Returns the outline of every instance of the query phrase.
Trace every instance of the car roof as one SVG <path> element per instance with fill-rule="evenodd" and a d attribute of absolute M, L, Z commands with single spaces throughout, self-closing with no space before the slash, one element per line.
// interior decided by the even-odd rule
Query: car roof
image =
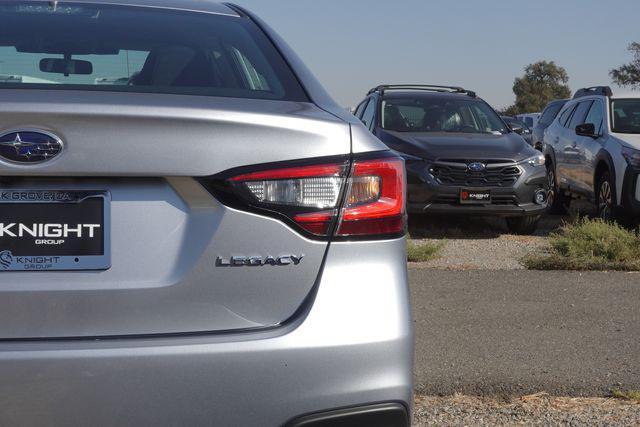
<path fill-rule="evenodd" d="M 236 11 L 227 5 L 216 1 L 206 0 L 73 0 L 74 3 L 80 3 L 100 5 L 100 4 L 109 5 L 129 6 L 158 8 L 174 10 L 190 11 L 240 17 Z M 61 5 L 69 1 L 63 0 L 59 0 L 56 4 Z M 26 2 L 37 1 L 43 1 L 41 0 L 21 0 Z"/>

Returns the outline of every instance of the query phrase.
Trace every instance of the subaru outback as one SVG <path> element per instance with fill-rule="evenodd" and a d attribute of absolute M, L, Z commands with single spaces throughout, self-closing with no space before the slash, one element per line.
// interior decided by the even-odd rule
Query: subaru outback
<path fill-rule="evenodd" d="M 232 426 L 329 425 L 407 426 L 411 407 L 413 348 L 406 266 L 405 168 L 402 159 L 387 149 L 354 118 L 335 104 L 287 45 L 261 20 L 237 6 L 190 0 L 121 0 L 33 1 L 1 1 L 0 60 L 0 344 L 0 425 L 209 425 Z"/>
<path fill-rule="evenodd" d="M 583 198 L 594 203 L 599 217 L 605 220 L 618 220 L 636 222 L 640 216 L 640 93 L 614 93 L 608 86 L 598 86 L 578 90 L 571 101 L 567 103 L 544 134 L 544 152 L 547 157 L 548 180 L 553 189 L 550 203 L 554 211 L 560 213 L 565 212 L 573 198 Z"/>
<path fill-rule="evenodd" d="M 459 87 L 437 86 L 383 86 L 372 89 L 354 113 L 381 141 L 405 159 L 408 176 L 408 212 L 415 214 L 442 213 L 447 214 L 502 216 L 506 218 L 506 223 L 511 231 L 522 234 L 529 234 L 535 231 L 540 218 L 547 208 L 548 191 L 544 164 L 546 159 L 506 125 L 493 109 L 473 92 Z"/>

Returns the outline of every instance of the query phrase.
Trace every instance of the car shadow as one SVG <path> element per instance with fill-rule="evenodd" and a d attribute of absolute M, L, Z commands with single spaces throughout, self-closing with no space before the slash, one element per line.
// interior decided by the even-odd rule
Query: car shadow
<path fill-rule="evenodd" d="M 512 235 L 506 225 L 505 218 L 455 215 L 409 215 L 409 234 L 412 239 L 464 239 L 469 240 L 498 238 L 504 235 Z M 558 231 L 566 222 L 572 222 L 577 215 L 587 216 L 591 213 L 576 210 L 572 210 L 568 215 L 546 215 L 542 218 L 536 231 L 532 236 L 547 237 L 552 233 Z"/>

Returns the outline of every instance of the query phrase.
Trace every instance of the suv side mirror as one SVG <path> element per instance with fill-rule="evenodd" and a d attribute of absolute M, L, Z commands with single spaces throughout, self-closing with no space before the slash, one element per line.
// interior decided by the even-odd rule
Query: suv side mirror
<path fill-rule="evenodd" d="M 520 135 L 522 135 L 524 131 L 524 129 L 522 126 L 516 125 L 511 125 L 510 127 L 512 131 Z"/>
<path fill-rule="evenodd" d="M 596 134 L 595 127 L 596 126 L 592 123 L 584 123 L 586 124 L 581 124 L 576 127 L 575 131 L 577 135 L 581 136 L 585 136 L 593 138 L 597 138 L 600 136 Z"/>

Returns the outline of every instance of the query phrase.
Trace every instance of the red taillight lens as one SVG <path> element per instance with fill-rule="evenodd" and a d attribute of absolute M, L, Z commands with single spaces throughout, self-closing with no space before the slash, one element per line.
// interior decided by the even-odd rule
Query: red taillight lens
<path fill-rule="evenodd" d="M 355 160 L 349 170 L 346 164 L 329 164 L 284 168 L 249 173 L 236 176 L 227 180 L 248 200 L 250 205 L 286 216 L 306 232 L 318 236 L 327 236 L 336 228 L 335 234 L 340 237 L 387 236 L 404 234 L 406 226 L 404 165 L 402 159 L 395 157 L 372 160 Z"/>
<path fill-rule="evenodd" d="M 352 175 L 350 179 L 345 201 L 336 235 L 345 237 L 352 236 L 383 235 L 404 233 L 406 227 L 404 162 L 398 158 L 383 159 L 366 161 L 358 161 L 354 163 Z"/>

